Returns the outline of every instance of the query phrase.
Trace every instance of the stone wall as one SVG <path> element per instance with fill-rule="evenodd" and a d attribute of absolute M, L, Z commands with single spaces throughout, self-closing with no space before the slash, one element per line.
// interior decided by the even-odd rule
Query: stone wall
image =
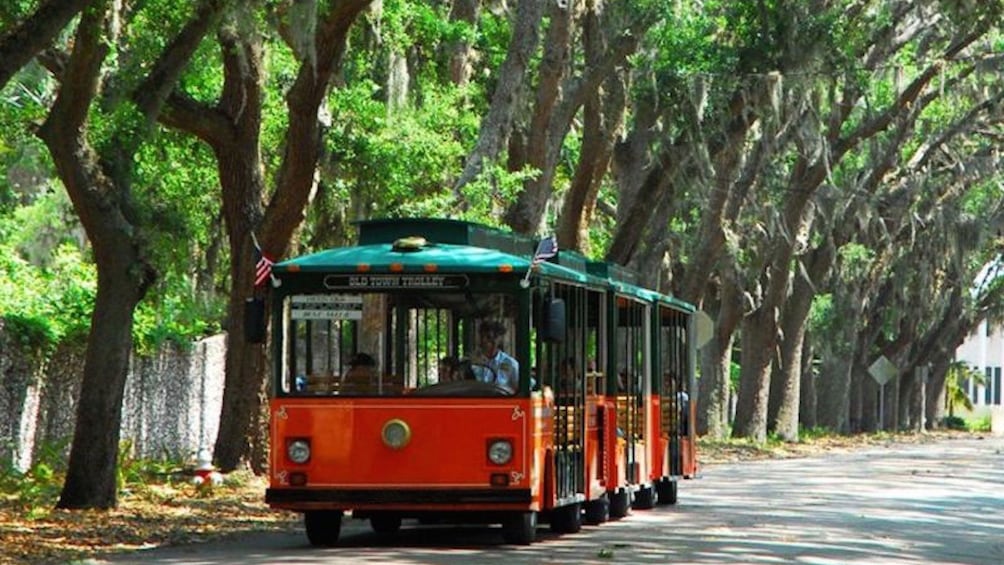
<path fill-rule="evenodd" d="M 162 459 L 189 458 L 202 447 L 212 447 L 216 438 L 223 392 L 226 336 L 218 335 L 196 342 L 187 348 L 168 345 L 152 357 L 134 357 L 130 364 L 122 410 L 121 441 L 130 447 L 135 457 Z M 43 450 L 56 449 L 66 457 L 72 437 L 84 359 L 83 347 L 61 346 L 46 362 L 41 355 L 26 351 L 4 328 L 0 319 L 0 439 L 0 467 L 13 466 L 23 471 L 31 467 Z"/>

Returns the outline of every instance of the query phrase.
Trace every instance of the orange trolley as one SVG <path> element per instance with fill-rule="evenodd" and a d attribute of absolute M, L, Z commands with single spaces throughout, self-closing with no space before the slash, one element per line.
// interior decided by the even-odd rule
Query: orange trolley
<path fill-rule="evenodd" d="M 558 249 L 552 239 L 538 241 L 474 223 L 436 218 L 361 221 L 359 243 L 277 263 L 270 299 L 274 375 L 270 405 L 270 483 L 265 500 L 271 507 L 302 512 L 308 539 L 313 545 L 335 545 L 344 515 L 369 520 L 374 531 L 393 534 L 407 520 L 500 524 L 503 538 L 511 544 L 532 544 L 540 520 L 561 534 L 627 515 L 631 509 L 676 502 L 678 480 L 696 475 L 692 394 L 694 373 L 693 306 L 640 287 L 626 270 Z"/>

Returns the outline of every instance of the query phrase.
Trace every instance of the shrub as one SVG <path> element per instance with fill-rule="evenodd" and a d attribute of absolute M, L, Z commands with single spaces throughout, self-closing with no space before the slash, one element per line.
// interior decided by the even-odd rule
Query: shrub
<path fill-rule="evenodd" d="M 946 429 L 955 430 L 967 430 L 967 425 L 966 421 L 962 418 L 958 416 L 947 416 L 943 419 L 942 424 Z"/>
<path fill-rule="evenodd" d="M 989 432 L 991 429 L 991 416 L 988 414 L 979 418 L 970 419 L 966 423 L 966 429 L 971 432 Z"/>

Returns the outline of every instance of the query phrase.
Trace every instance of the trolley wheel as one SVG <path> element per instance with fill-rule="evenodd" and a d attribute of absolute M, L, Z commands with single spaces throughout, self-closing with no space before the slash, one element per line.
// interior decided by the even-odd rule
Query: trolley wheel
<path fill-rule="evenodd" d="M 610 519 L 610 502 L 605 496 L 595 500 L 585 501 L 584 506 L 585 514 L 584 519 L 585 523 L 591 525 L 597 525 L 605 522 Z"/>
<path fill-rule="evenodd" d="M 395 534 L 401 528 L 402 520 L 400 516 L 389 514 L 376 514 L 370 517 L 370 521 L 373 531 L 378 534 L 385 535 Z"/>
<path fill-rule="evenodd" d="M 502 524 L 502 532 L 503 538 L 506 543 L 517 545 L 529 545 L 535 541 L 537 524 L 537 513 L 533 511 L 516 513 L 507 518 Z"/>
<path fill-rule="evenodd" d="M 653 508 L 656 503 L 656 490 L 650 485 L 642 487 L 635 493 L 635 497 L 631 508 L 645 510 Z"/>
<path fill-rule="evenodd" d="M 307 538 L 311 545 L 328 547 L 336 545 L 340 532 L 342 520 L 342 511 L 308 511 L 304 513 L 304 521 Z"/>
<path fill-rule="evenodd" d="M 556 508 L 552 511 L 550 524 L 551 530 L 557 533 L 576 533 L 581 530 L 582 522 L 582 507 L 580 503 L 576 503 Z"/>
<path fill-rule="evenodd" d="M 658 497 L 657 503 L 661 505 L 671 505 L 677 503 L 678 491 L 678 481 L 674 480 L 664 480 L 656 483 L 656 490 Z"/>
<path fill-rule="evenodd" d="M 626 490 L 622 490 L 608 495 L 610 499 L 609 510 L 609 515 L 611 519 L 619 519 L 628 515 L 630 510 L 630 493 Z"/>

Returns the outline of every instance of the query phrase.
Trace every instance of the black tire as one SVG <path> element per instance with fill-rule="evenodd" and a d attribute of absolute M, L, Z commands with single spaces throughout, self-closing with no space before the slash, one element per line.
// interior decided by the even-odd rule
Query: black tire
<path fill-rule="evenodd" d="M 627 516 L 630 511 L 630 493 L 626 490 L 622 490 L 614 493 L 607 493 L 610 500 L 609 511 L 609 515 L 610 519 L 619 519 Z"/>
<path fill-rule="evenodd" d="M 502 533 L 504 542 L 515 545 L 530 545 L 536 540 L 537 517 L 537 513 L 532 511 L 516 513 L 502 523 Z"/>
<path fill-rule="evenodd" d="M 389 514 L 377 514 L 370 517 L 371 528 L 378 534 L 385 535 L 392 535 L 398 532 L 401 528 L 402 520 L 400 516 Z"/>
<path fill-rule="evenodd" d="M 658 497 L 657 503 L 661 505 L 671 505 L 677 503 L 678 481 L 666 479 L 656 484 L 656 489 Z"/>
<path fill-rule="evenodd" d="M 584 509 L 585 513 L 584 518 L 585 523 L 591 525 L 597 525 L 606 522 L 610 519 L 610 502 L 605 496 L 595 500 L 591 500 L 584 503 Z"/>
<path fill-rule="evenodd" d="M 645 510 L 653 508 L 656 503 L 656 490 L 650 485 L 646 485 L 635 492 L 634 500 L 631 508 Z"/>
<path fill-rule="evenodd" d="M 321 547 L 328 547 L 336 545 L 340 534 L 342 519 L 342 511 L 308 511 L 304 513 L 304 523 L 307 537 L 311 545 Z"/>
<path fill-rule="evenodd" d="M 576 533 L 581 530 L 582 522 L 582 506 L 578 503 L 557 508 L 552 511 L 550 524 L 552 532 L 564 534 L 567 533 Z"/>

